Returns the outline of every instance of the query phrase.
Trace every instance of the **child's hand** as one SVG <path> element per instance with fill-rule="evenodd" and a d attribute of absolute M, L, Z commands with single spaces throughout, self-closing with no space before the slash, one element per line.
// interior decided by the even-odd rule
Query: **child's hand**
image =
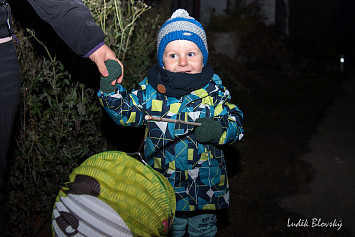
<path fill-rule="evenodd" d="M 206 143 L 215 140 L 219 140 L 222 134 L 222 126 L 219 122 L 212 119 L 210 118 L 204 117 L 196 120 L 195 122 L 200 123 L 201 123 L 201 126 L 197 127 L 195 130 L 195 136 L 197 141 L 201 143 Z"/>
<path fill-rule="evenodd" d="M 116 80 L 122 73 L 122 68 L 120 64 L 117 61 L 113 60 L 107 60 L 105 63 L 108 72 L 108 76 L 104 77 L 105 76 L 101 76 L 100 85 L 100 90 L 105 93 L 107 93 L 114 92 L 114 91 L 117 87 L 117 80 Z M 114 81 L 116 83 L 111 83 Z"/>

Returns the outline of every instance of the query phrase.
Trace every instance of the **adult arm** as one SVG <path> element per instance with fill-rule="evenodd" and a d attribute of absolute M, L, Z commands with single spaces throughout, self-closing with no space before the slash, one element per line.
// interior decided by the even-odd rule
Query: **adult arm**
<path fill-rule="evenodd" d="M 89 9 L 85 6 L 81 0 L 27 0 L 35 10 L 41 19 L 51 25 L 61 39 L 76 53 L 81 56 L 87 57 L 104 44 L 105 35 L 101 28 L 94 22 Z"/>
<path fill-rule="evenodd" d="M 101 28 L 94 22 L 89 9 L 85 6 L 81 0 L 27 0 L 35 10 L 41 19 L 51 25 L 61 39 L 77 54 L 84 57 L 89 57 L 97 66 L 101 74 L 104 76 L 108 75 L 107 69 L 104 62 L 109 59 L 113 59 L 119 62 L 123 68 L 122 64 L 116 57 L 115 53 L 104 43 L 105 35 Z M 119 79 L 119 83 L 122 81 L 123 73 Z"/>

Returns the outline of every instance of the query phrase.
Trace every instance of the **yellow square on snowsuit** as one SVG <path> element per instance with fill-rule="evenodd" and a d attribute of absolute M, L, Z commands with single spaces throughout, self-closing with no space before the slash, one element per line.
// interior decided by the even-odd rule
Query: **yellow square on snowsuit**
<path fill-rule="evenodd" d="M 132 112 L 130 115 L 129 119 L 128 119 L 127 123 L 134 123 L 136 118 L 136 112 Z"/>
<path fill-rule="evenodd" d="M 202 103 L 206 105 L 213 105 L 214 103 L 213 98 L 211 96 L 207 96 L 203 98 L 202 99 Z"/>
<path fill-rule="evenodd" d="M 235 108 L 236 106 L 237 108 L 237 106 L 231 103 L 226 103 L 226 104 L 229 108 L 231 110 Z"/>
<path fill-rule="evenodd" d="M 215 210 L 216 208 L 214 204 L 207 204 L 201 209 L 204 210 Z"/>
<path fill-rule="evenodd" d="M 223 132 L 220 138 L 219 143 L 220 144 L 224 144 L 227 136 L 227 132 L 225 132 L 227 131 Z"/>
<path fill-rule="evenodd" d="M 193 160 L 194 150 L 195 149 L 188 149 L 188 160 Z"/>
<path fill-rule="evenodd" d="M 151 111 L 157 111 L 161 112 L 162 111 L 162 107 L 163 101 L 153 99 L 152 102 L 152 107 Z"/>
<path fill-rule="evenodd" d="M 197 96 L 201 98 L 205 97 L 209 94 L 208 93 L 205 89 L 200 88 L 200 89 L 194 91 Z"/>
<path fill-rule="evenodd" d="M 154 157 L 154 168 L 161 169 L 161 158 Z"/>
<path fill-rule="evenodd" d="M 208 153 L 205 152 L 201 154 L 200 160 L 203 161 L 207 161 L 208 159 Z"/>
<path fill-rule="evenodd" d="M 224 109 L 222 104 L 219 104 L 215 107 L 214 116 L 217 116 L 221 114 L 223 110 Z"/>
<path fill-rule="evenodd" d="M 169 169 L 172 170 L 176 170 L 175 161 L 174 159 L 173 161 L 169 162 Z"/>
<path fill-rule="evenodd" d="M 221 175 L 220 178 L 219 186 L 223 186 L 225 182 L 225 175 Z"/>
<path fill-rule="evenodd" d="M 179 110 L 181 103 L 175 103 L 170 105 L 170 110 L 168 110 L 172 113 L 177 114 Z"/>

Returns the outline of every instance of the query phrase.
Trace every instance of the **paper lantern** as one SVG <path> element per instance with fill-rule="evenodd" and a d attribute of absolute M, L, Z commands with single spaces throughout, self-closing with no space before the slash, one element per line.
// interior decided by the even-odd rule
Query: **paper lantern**
<path fill-rule="evenodd" d="M 52 218 L 52 228 L 54 236 L 91 236 L 95 237 L 104 236 L 163 236 L 167 234 L 175 214 L 176 204 L 174 191 L 167 179 L 148 165 L 142 163 L 126 153 L 117 151 L 110 151 L 97 154 L 91 157 L 86 160 L 70 174 L 69 179 L 70 181 L 64 184 L 57 197 L 54 206 Z"/>

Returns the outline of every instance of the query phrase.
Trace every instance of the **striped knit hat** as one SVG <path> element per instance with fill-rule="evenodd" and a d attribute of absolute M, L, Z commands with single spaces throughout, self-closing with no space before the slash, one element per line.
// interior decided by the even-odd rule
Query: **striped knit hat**
<path fill-rule="evenodd" d="M 161 28 L 158 34 L 157 47 L 157 53 L 158 61 L 161 67 L 163 67 L 163 57 L 164 51 L 168 43 L 177 40 L 186 40 L 194 42 L 198 46 L 202 53 L 203 57 L 203 64 L 205 65 L 207 61 L 208 57 L 208 48 L 206 35 L 203 27 L 200 22 L 196 21 L 193 17 L 190 17 L 187 11 L 183 9 L 178 9 L 172 14 L 171 18 L 167 20 Z"/>

